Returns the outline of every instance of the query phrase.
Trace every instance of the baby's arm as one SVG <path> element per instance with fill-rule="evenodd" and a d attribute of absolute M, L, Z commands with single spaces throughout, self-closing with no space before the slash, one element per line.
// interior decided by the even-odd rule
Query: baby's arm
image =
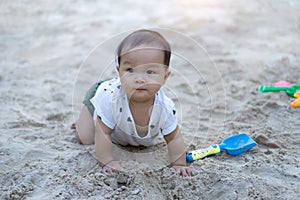
<path fill-rule="evenodd" d="M 120 166 L 118 162 L 114 160 L 112 153 L 112 144 L 111 137 L 112 129 L 108 128 L 98 117 L 95 130 L 95 140 L 96 156 L 100 166 L 102 166 L 102 172 L 109 173 L 115 172 L 116 171 L 120 169 Z"/>
<path fill-rule="evenodd" d="M 190 176 L 192 175 L 191 171 L 191 167 L 187 166 L 186 157 L 186 151 L 184 141 L 179 128 L 177 127 L 174 131 L 164 137 L 165 141 L 167 142 L 169 155 L 172 167 L 176 170 L 176 172 L 184 176 Z"/>

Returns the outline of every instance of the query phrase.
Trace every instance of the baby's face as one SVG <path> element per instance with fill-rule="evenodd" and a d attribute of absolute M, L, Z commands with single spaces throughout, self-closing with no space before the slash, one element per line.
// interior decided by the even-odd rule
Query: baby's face
<path fill-rule="evenodd" d="M 143 102 L 153 100 L 154 95 L 161 87 L 167 79 L 170 73 L 166 66 L 164 64 L 164 52 L 159 49 L 138 47 L 136 50 L 132 50 L 126 54 L 122 55 L 120 64 L 117 68 L 122 85 L 130 101 Z"/>

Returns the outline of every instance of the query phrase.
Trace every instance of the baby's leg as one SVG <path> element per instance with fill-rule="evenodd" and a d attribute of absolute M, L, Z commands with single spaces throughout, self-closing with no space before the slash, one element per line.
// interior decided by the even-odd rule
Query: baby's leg
<path fill-rule="evenodd" d="M 71 128 L 76 130 L 76 136 L 79 143 L 84 144 L 94 144 L 95 128 L 93 117 L 94 111 L 94 107 L 90 101 L 91 98 L 93 98 L 100 84 L 104 82 L 105 81 L 101 81 L 99 82 L 94 84 L 87 92 L 85 97 L 83 101 L 83 105 L 84 105 L 81 111 L 78 119 L 75 124 L 72 124 Z"/>
<path fill-rule="evenodd" d="M 93 118 L 87 106 L 85 104 L 82 109 L 78 119 L 76 123 L 76 125 L 77 139 L 79 143 L 88 145 L 94 143 L 95 130 Z"/>

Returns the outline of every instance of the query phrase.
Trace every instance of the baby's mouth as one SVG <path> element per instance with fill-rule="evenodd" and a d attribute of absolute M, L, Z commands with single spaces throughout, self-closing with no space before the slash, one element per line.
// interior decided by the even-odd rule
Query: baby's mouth
<path fill-rule="evenodd" d="M 142 87 L 140 87 L 135 90 L 142 91 L 147 89 L 143 87 Z"/>
<path fill-rule="evenodd" d="M 146 90 L 148 88 L 144 85 L 139 85 L 141 86 L 137 86 L 136 89 L 136 90 L 141 91 Z"/>

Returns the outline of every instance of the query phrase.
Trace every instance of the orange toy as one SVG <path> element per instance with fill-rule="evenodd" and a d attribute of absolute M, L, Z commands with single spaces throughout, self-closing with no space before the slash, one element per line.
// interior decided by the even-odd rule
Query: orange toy
<path fill-rule="evenodd" d="M 296 92 L 294 95 L 294 97 L 296 98 L 292 103 L 291 101 L 290 106 L 295 107 L 300 107 L 300 92 Z"/>

